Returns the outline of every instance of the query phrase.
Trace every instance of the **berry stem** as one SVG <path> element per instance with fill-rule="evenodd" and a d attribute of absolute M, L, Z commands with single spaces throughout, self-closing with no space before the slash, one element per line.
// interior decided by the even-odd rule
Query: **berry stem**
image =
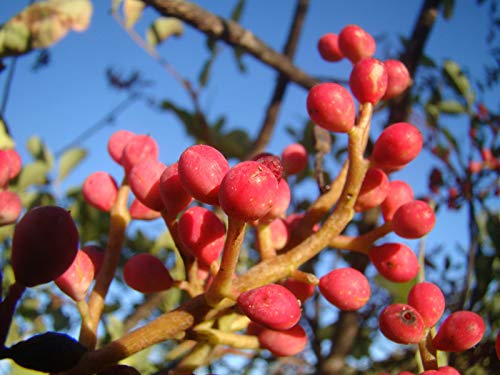
<path fill-rule="evenodd" d="M 15 309 L 18 302 L 22 296 L 25 290 L 25 286 L 16 282 L 10 286 L 8 293 L 6 297 L 0 304 L 0 346 L 3 347 L 7 338 Z"/>
<path fill-rule="evenodd" d="M 256 227 L 257 247 L 260 251 L 261 259 L 264 260 L 276 256 L 276 251 L 273 245 L 271 235 L 271 229 L 269 224 L 258 224 L 257 229 Z"/>
<path fill-rule="evenodd" d="M 307 272 L 301 271 L 297 269 L 293 271 L 289 276 L 295 280 L 308 284 L 313 285 L 317 285 L 319 284 L 319 280 L 316 275 Z"/>
<path fill-rule="evenodd" d="M 340 235 L 334 238 L 330 243 L 330 247 L 344 250 L 348 250 L 365 254 L 368 254 L 371 247 L 375 241 L 379 239 L 392 232 L 392 226 L 391 222 L 387 222 L 382 225 L 362 235 L 355 237 L 344 235 Z"/>
<path fill-rule="evenodd" d="M 95 340 L 95 334 L 92 327 L 91 317 L 90 316 L 88 303 L 84 300 L 79 300 L 81 301 L 77 301 L 77 306 L 79 313 L 81 317 L 80 344 L 81 342 L 84 346 L 91 345 Z M 93 347 L 88 347 L 88 349 L 93 349 Z"/>
<path fill-rule="evenodd" d="M 227 235 L 222 254 L 222 258 L 220 268 L 211 285 L 206 293 L 205 298 L 210 306 L 216 306 L 224 297 L 235 298 L 232 286 L 232 278 L 235 273 L 241 247 L 244 239 L 245 227 L 245 222 L 233 218 L 229 218 Z"/>
<path fill-rule="evenodd" d="M 96 332 L 104 307 L 104 301 L 110 285 L 116 271 L 120 257 L 125 235 L 125 231 L 130 221 L 130 215 L 127 206 L 128 197 L 130 188 L 125 177 L 118 191 L 117 198 L 110 212 L 110 223 L 109 238 L 101 269 L 96 278 L 95 285 L 89 298 L 89 316 L 90 318 L 88 322 L 82 321 L 80 336 L 80 342 L 89 349 L 95 347 L 97 337 Z"/>
<path fill-rule="evenodd" d="M 232 332 L 227 332 L 215 329 L 201 329 L 199 330 L 195 330 L 198 336 L 208 342 L 214 345 L 218 345 L 218 344 L 231 346 L 235 348 L 246 349 L 259 349 L 259 342 L 257 337 L 255 336 L 234 333 Z"/>
<path fill-rule="evenodd" d="M 418 344 L 419 354 L 422 362 L 423 370 L 438 370 L 437 354 L 435 349 L 432 344 L 432 340 L 433 336 L 432 329 L 430 329 L 424 337 Z"/>

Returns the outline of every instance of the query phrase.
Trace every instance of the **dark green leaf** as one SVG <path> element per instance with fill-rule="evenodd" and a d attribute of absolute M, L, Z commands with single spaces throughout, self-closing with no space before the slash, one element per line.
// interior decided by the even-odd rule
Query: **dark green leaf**
<path fill-rule="evenodd" d="M 242 57 L 244 56 L 245 52 L 242 48 L 235 47 L 234 49 L 233 47 L 233 54 L 238 67 L 241 73 L 245 73 L 247 70 L 246 66 L 243 64 Z"/>
<path fill-rule="evenodd" d="M 231 14 L 231 20 L 236 21 L 234 22 L 239 22 L 245 5 L 245 0 L 239 0 L 233 10 Z"/>
<path fill-rule="evenodd" d="M 486 231 L 489 238 L 492 244 L 496 251 L 497 256 L 500 257 L 500 230 L 499 232 L 500 224 L 500 220 L 498 215 L 493 214 L 489 214 L 487 218 L 486 227 Z"/>
<path fill-rule="evenodd" d="M 48 332 L 43 334 L 37 335 L 16 344 L 8 350 L 8 357 L 15 361 L 19 365 L 26 368 L 38 371 L 55 373 L 67 370 L 71 368 L 76 364 L 86 351 L 86 348 L 74 339 L 67 335 L 54 332 Z"/>
<path fill-rule="evenodd" d="M 455 137 L 447 128 L 443 127 L 440 128 L 440 129 L 442 133 L 448 141 L 453 147 L 454 149 L 458 149 L 458 145 L 457 141 Z"/>
<path fill-rule="evenodd" d="M 446 20 L 450 19 L 453 15 L 455 4 L 455 0 L 443 0 L 443 15 Z"/>
<path fill-rule="evenodd" d="M 199 81 L 200 86 L 205 87 L 208 82 L 209 77 L 212 65 L 215 60 L 215 54 L 213 54 L 204 64 L 198 78 L 198 83 Z"/>
<path fill-rule="evenodd" d="M 466 112 L 466 108 L 460 103 L 456 101 L 452 100 L 448 100 L 446 101 L 441 101 L 438 105 L 439 111 L 442 113 L 454 115 L 458 114 L 462 114 Z"/>
<path fill-rule="evenodd" d="M 236 158 L 240 159 L 244 157 L 249 151 L 252 145 L 252 144 L 248 135 L 245 131 L 238 129 L 225 134 L 221 136 L 217 143 L 217 148 L 228 158 Z"/>
<path fill-rule="evenodd" d="M 162 109 L 173 112 L 184 125 L 186 130 L 188 134 L 192 136 L 196 139 L 203 139 L 203 131 L 196 118 L 195 114 L 188 111 L 167 100 L 162 102 L 161 107 Z"/>
<path fill-rule="evenodd" d="M 461 69 L 457 63 L 450 60 L 444 62 L 443 68 L 443 72 L 448 81 L 457 94 L 462 96 L 467 102 L 469 106 L 473 104 L 474 98 L 474 94 L 471 90 L 469 82 L 467 78 L 463 73 Z"/>

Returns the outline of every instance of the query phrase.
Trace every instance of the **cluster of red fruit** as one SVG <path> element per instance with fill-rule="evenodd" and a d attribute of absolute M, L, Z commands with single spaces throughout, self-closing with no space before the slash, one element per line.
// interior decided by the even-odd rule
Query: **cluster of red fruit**
<path fill-rule="evenodd" d="M 12 149 L 6 149 L 0 150 L 0 226 L 15 223 L 22 212 L 22 203 L 19 197 L 15 192 L 8 190 L 9 182 L 16 177 L 17 177 L 21 170 L 22 162 L 20 157 L 16 150 L 11 148 Z"/>

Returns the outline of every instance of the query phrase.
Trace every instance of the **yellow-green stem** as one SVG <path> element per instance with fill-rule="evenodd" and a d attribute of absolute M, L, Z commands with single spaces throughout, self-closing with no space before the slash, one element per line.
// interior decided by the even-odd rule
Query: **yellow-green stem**
<path fill-rule="evenodd" d="M 428 330 L 428 331 L 424 337 L 418 345 L 420 358 L 421 358 L 422 365 L 424 370 L 438 370 L 438 363 L 437 358 L 436 351 L 432 343 L 433 333 L 432 335 L 432 330 Z"/>
<path fill-rule="evenodd" d="M 370 249 L 376 240 L 377 240 L 392 232 L 392 222 L 387 222 L 382 225 L 362 235 L 355 237 L 344 235 L 340 235 L 334 238 L 330 243 L 330 247 L 338 249 L 347 250 L 353 251 L 361 253 L 368 254 Z"/>
<path fill-rule="evenodd" d="M 267 259 L 276 256 L 276 250 L 273 244 L 271 236 L 271 228 L 269 224 L 259 224 L 256 229 L 257 247 L 260 252 L 261 259 Z"/>

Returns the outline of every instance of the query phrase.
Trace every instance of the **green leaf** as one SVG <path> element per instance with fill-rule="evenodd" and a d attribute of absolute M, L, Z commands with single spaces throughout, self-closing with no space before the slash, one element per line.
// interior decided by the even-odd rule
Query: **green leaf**
<path fill-rule="evenodd" d="M 58 175 L 57 179 L 60 181 L 64 179 L 87 155 L 87 151 L 82 148 L 72 148 L 62 153 L 64 154 L 60 157 L 59 164 L 59 168 Z"/>
<path fill-rule="evenodd" d="M 448 141 L 453 147 L 456 151 L 458 149 L 458 145 L 457 141 L 455 137 L 447 128 L 443 127 L 440 128 L 440 129 L 442 133 Z"/>
<path fill-rule="evenodd" d="M 123 10 L 125 21 L 125 27 L 128 29 L 132 28 L 141 16 L 143 11 L 145 7 L 145 3 L 139 0 L 124 0 L 123 6 Z"/>
<path fill-rule="evenodd" d="M 198 83 L 199 81 L 200 86 L 204 87 L 208 83 L 208 79 L 210 74 L 211 68 L 215 59 L 216 54 L 212 54 L 209 59 L 205 62 L 201 71 L 198 78 Z"/>
<path fill-rule="evenodd" d="M 0 48 L 2 52 L 1 57 L 12 55 L 16 55 L 28 52 L 30 49 L 30 32 L 28 26 L 24 22 L 18 21 L 8 21 L 0 30 L 0 34 L 2 34 L 0 38 L 0 42 L 2 42 L 2 46 Z"/>
<path fill-rule="evenodd" d="M 153 48 L 155 47 L 168 38 L 172 36 L 179 36 L 183 34 L 184 29 L 183 24 L 179 19 L 171 17 L 160 17 L 156 19 L 146 32 L 146 39 L 148 46 Z"/>
<path fill-rule="evenodd" d="M 469 107 L 471 106 L 474 100 L 474 94 L 471 90 L 469 82 L 467 78 L 463 73 L 461 69 L 457 63 L 450 60 L 444 62 L 443 68 L 443 72 L 445 76 L 448 80 L 451 86 L 455 91 L 456 93 L 460 95 L 466 100 Z"/>
<path fill-rule="evenodd" d="M 236 21 L 234 22 L 239 22 L 245 5 L 246 0 L 239 0 L 234 8 L 231 13 L 231 20 Z"/>
<path fill-rule="evenodd" d="M 443 15 L 446 20 L 449 20 L 453 15 L 455 4 L 455 0 L 443 0 Z"/>
<path fill-rule="evenodd" d="M 392 282 L 379 275 L 374 277 L 378 284 L 385 288 L 391 295 L 393 298 L 393 303 L 406 303 L 407 298 L 408 294 L 411 289 L 417 282 L 417 278 L 404 283 L 398 283 Z"/>
<path fill-rule="evenodd" d="M 236 158 L 240 159 L 244 157 L 249 151 L 252 145 L 251 141 L 248 135 L 244 130 L 236 129 L 220 136 L 217 143 L 217 148 L 228 158 Z"/>
<path fill-rule="evenodd" d="M 236 47 L 234 47 L 233 50 L 233 55 L 234 57 L 240 72 L 243 73 L 244 73 L 248 70 L 247 69 L 242 60 L 243 56 L 244 56 L 245 52 L 242 48 Z"/>
<path fill-rule="evenodd" d="M 18 179 L 17 188 L 20 190 L 24 190 L 30 186 L 35 185 L 42 185 L 46 184 L 47 180 L 46 176 L 50 169 L 46 162 L 39 160 L 28 164 L 23 167 L 21 171 Z"/>
<path fill-rule="evenodd" d="M 7 126 L 4 121 L 0 117 L 0 149 L 14 148 L 15 147 L 15 143 L 14 142 L 7 132 Z"/>
<path fill-rule="evenodd" d="M 447 100 L 445 101 L 441 101 L 438 105 L 439 111 L 442 113 L 453 115 L 466 113 L 466 108 L 460 103 L 456 101 L 452 100 Z"/>

